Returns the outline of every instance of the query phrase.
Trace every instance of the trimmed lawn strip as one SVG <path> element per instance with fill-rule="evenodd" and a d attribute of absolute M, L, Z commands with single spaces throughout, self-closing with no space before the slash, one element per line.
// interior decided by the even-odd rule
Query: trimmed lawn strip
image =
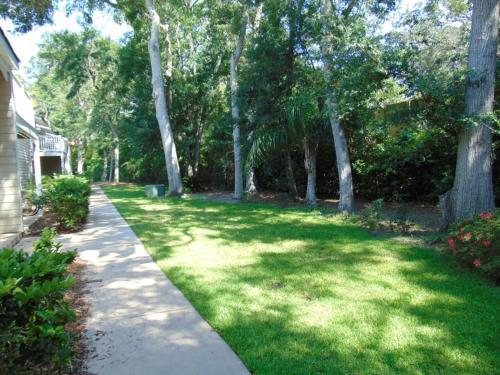
<path fill-rule="evenodd" d="M 391 373 L 422 374 L 466 373 L 493 374 L 500 368 L 500 354 L 498 313 L 500 309 L 500 289 L 461 269 L 449 258 L 437 252 L 376 237 L 339 216 L 325 216 L 315 211 L 281 208 L 263 204 L 228 204 L 188 198 L 146 199 L 142 187 L 103 187 L 105 191 L 164 272 L 235 351 L 250 371 L 256 374 L 387 374 Z"/>

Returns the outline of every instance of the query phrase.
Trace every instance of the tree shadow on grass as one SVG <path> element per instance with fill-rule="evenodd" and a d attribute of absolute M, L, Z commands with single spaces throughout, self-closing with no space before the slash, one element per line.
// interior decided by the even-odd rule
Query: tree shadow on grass
<path fill-rule="evenodd" d="M 455 373 L 490 374 L 500 368 L 499 327 L 496 317 L 500 308 L 500 290 L 468 273 L 460 270 L 438 253 L 374 238 L 364 231 L 333 218 L 314 219 L 314 213 L 252 204 L 219 204 L 211 202 L 178 200 L 154 201 L 139 199 L 136 193 L 126 195 L 117 205 L 157 260 L 167 262 L 164 271 L 189 299 L 200 313 L 224 338 L 252 371 L 259 374 L 360 373 Z M 209 255 L 216 258 L 231 257 L 239 261 L 217 264 L 199 269 L 188 263 L 168 264 L 176 251 L 196 251 L 195 257 L 205 251 L 198 243 L 199 237 L 216 245 Z M 118 201 L 123 198 L 122 191 L 116 193 Z"/>

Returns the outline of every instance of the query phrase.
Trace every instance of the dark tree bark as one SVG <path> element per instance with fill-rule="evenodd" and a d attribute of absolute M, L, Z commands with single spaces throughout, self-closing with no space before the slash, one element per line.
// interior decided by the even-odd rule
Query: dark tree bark
<path fill-rule="evenodd" d="M 297 187 L 296 184 L 294 176 L 292 159 L 291 156 L 290 152 L 287 147 L 285 150 L 286 173 L 287 180 L 289 193 L 293 198 L 293 199 L 297 199 L 298 195 Z"/>
<path fill-rule="evenodd" d="M 230 76 L 231 98 L 231 110 L 233 125 L 233 139 L 234 161 L 234 198 L 239 200 L 242 199 L 244 193 L 243 178 L 243 170 L 241 146 L 240 135 L 240 118 L 238 100 L 238 63 L 241 57 L 244 48 L 248 18 L 247 9 L 245 4 L 243 11 L 241 26 L 235 48 L 230 58 Z"/>
<path fill-rule="evenodd" d="M 304 140 L 305 163 L 305 167 L 307 175 L 307 186 L 305 198 L 306 203 L 310 205 L 316 205 L 316 168 L 317 158 L 318 140 L 308 140 L 307 137 Z"/>
<path fill-rule="evenodd" d="M 249 159 L 247 159 L 247 164 L 245 191 L 246 194 L 253 194 L 257 193 L 257 182 L 253 160 Z M 252 146 L 249 148 L 252 148 L 253 144 L 253 131 L 251 131 L 248 136 L 247 139 L 248 143 Z M 252 124 L 252 120 L 250 115 L 249 118 L 249 123 Z"/>
<path fill-rule="evenodd" d="M 492 176 L 492 134 L 488 120 L 483 117 L 493 112 L 497 45 L 499 21 L 499 0 L 472 0 L 473 11 L 470 37 L 468 65 L 469 73 L 467 80 L 465 100 L 466 110 L 466 115 L 474 120 L 475 124 L 465 126 L 460 133 L 459 138 L 456 168 L 454 184 L 450 192 L 441 199 L 444 206 L 443 211 L 447 206 L 449 212 L 445 212 L 443 216 L 445 222 L 443 227 L 452 222 L 468 219 L 482 212 L 495 210 Z"/>

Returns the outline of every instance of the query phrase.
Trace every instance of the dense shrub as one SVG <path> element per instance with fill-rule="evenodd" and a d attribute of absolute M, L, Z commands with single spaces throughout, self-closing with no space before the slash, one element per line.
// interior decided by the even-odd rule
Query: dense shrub
<path fill-rule="evenodd" d="M 452 254 L 462 263 L 470 267 L 477 269 L 498 284 L 500 283 L 500 215 L 498 211 L 496 214 L 490 213 L 482 213 L 472 220 L 465 221 L 458 224 L 453 227 L 448 238 L 448 245 Z"/>
<path fill-rule="evenodd" d="M 41 374 L 43 367 L 53 374 L 68 365 L 71 358 L 70 337 L 64 326 L 75 318 L 74 312 L 64 300 L 64 294 L 74 283 L 73 277 L 67 273 L 67 266 L 75 259 L 75 252 L 60 252 L 60 245 L 54 242 L 55 230 L 45 229 L 40 240 L 36 243 L 34 252 L 30 255 L 21 250 L 9 249 L 0 249 L 0 374 L 14 374 L 25 373 L 29 369 L 35 369 Z"/>
<path fill-rule="evenodd" d="M 58 217 L 63 225 L 68 228 L 73 228 L 85 221 L 88 213 L 89 199 L 91 191 L 90 186 L 87 180 L 81 177 L 62 175 L 46 181 L 44 194 L 52 210 Z"/>

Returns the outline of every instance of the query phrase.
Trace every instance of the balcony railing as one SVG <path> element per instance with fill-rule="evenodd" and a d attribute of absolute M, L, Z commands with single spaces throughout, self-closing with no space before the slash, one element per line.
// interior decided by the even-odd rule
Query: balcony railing
<path fill-rule="evenodd" d="M 41 136 L 40 139 L 40 148 L 41 152 L 65 152 L 66 148 L 65 141 L 63 137 L 54 135 L 55 136 Z"/>

